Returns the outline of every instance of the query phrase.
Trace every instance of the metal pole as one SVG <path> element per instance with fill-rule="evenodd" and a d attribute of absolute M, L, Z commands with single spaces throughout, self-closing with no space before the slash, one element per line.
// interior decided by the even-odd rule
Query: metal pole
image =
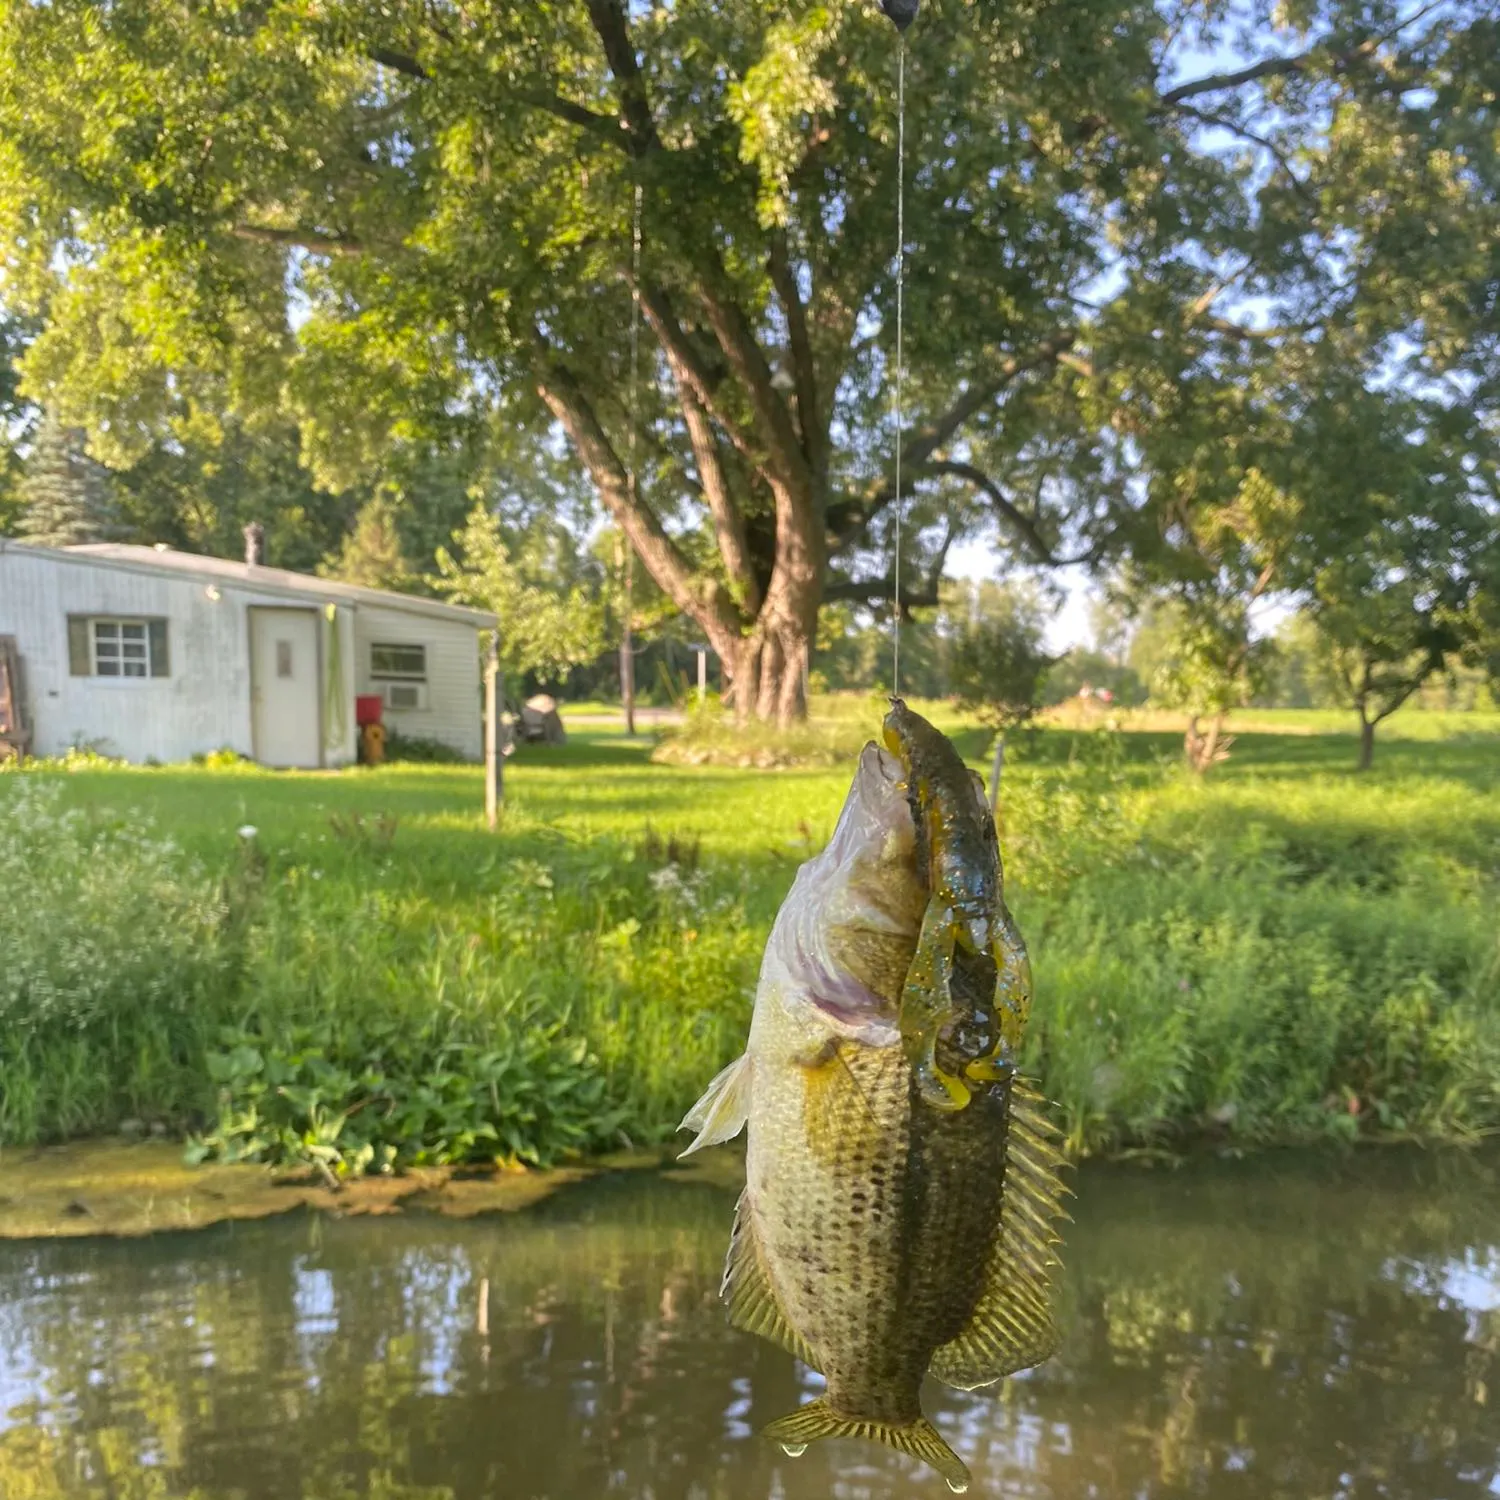
<path fill-rule="evenodd" d="M 706 704 L 707 684 L 707 648 L 698 650 L 698 694 L 700 707 Z"/>
<path fill-rule="evenodd" d="M 619 653 L 619 674 L 626 733 L 633 736 L 636 732 L 635 715 L 635 683 L 633 629 L 633 554 L 621 531 L 616 537 L 616 556 L 622 571 L 623 594 L 622 605 L 622 629 Z"/>
<path fill-rule="evenodd" d="M 500 744 L 498 631 L 492 637 L 484 673 L 485 711 L 485 815 L 488 829 L 493 832 L 498 828 L 499 811 L 503 801 L 503 758 Z"/>

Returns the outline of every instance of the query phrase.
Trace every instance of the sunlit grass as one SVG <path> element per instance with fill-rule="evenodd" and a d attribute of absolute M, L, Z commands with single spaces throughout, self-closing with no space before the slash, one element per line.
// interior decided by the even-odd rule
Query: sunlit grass
<path fill-rule="evenodd" d="M 1078 1146 L 1093 1149 L 1207 1131 L 1249 1141 L 1384 1130 L 1456 1137 L 1500 1124 L 1500 737 L 1480 732 L 1487 717 L 1406 714 L 1391 722 L 1371 773 L 1354 773 L 1355 738 L 1293 722 L 1284 734 L 1242 730 L 1232 760 L 1199 783 L 1179 770 L 1180 742 L 1170 728 L 1116 734 L 1045 727 L 1012 742 L 1002 812 L 1008 891 L 1034 955 L 1037 983 L 1033 1054 Z M 742 1043 L 761 946 L 798 863 L 828 839 L 848 784 L 849 763 L 769 771 L 652 764 L 653 735 L 586 728 L 561 748 L 522 748 L 506 765 L 506 812 L 498 837 L 484 830 L 478 768 L 401 765 L 342 773 L 272 773 L 253 768 L 92 768 L 59 777 L 71 806 L 149 815 L 209 871 L 232 869 L 248 825 L 267 864 L 243 977 L 223 1000 L 221 1020 L 273 1031 L 326 1025 L 351 1065 L 376 1034 L 448 1016 L 432 1045 L 477 1045 L 508 1027 L 559 1023 L 586 1040 L 626 1136 L 639 1140 L 667 1133 L 702 1083 Z M 46 1048 L 0 1033 L 0 1092 L 25 1100 L 31 1135 L 59 1134 L 74 1120 L 106 1121 L 109 1100 L 81 1111 L 79 1089 L 126 1066 L 107 1037 Z M 176 1063 L 131 1094 L 130 1109 L 184 1124 L 213 1091 L 187 1088 Z M 670 838 L 702 855 L 687 892 L 655 880 Z M 840 701 L 825 713 L 862 739 L 878 731 L 880 703 Z M 941 719 L 972 764 L 987 770 L 988 733 L 947 713 Z M 1471 728 L 1438 736 L 1428 721 L 1452 717 Z"/>

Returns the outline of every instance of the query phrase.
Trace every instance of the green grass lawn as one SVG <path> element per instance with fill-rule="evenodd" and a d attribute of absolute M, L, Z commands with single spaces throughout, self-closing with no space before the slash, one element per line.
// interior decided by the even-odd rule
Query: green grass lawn
<path fill-rule="evenodd" d="M 507 765 L 505 823 L 497 836 L 483 829 L 477 768 L 405 765 L 340 773 L 268 773 L 255 768 L 106 768 L 0 777 L 0 881 L 30 870 L 35 895 L 0 915 L 0 951 L 21 954 L 0 986 L 0 1142 L 98 1132 L 128 1117 L 205 1128 L 214 1155 L 316 1155 L 355 1166 L 492 1153 L 544 1161 L 564 1151 L 663 1137 L 710 1074 L 742 1044 L 761 946 L 798 863 L 828 838 L 848 784 L 849 766 L 771 771 L 652 763 L 653 736 L 576 729 L 564 748 L 523 748 Z M 1403 714 L 1385 727 L 1372 773 L 1354 773 L 1355 740 L 1302 715 L 1240 731 L 1232 759 L 1201 784 L 1180 773 L 1175 733 L 1039 730 L 1011 746 L 1002 832 L 1009 894 L 1034 955 L 1038 987 L 1031 1053 L 1080 1150 L 1155 1146 L 1206 1132 L 1246 1143 L 1377 1132 L 1459 1137 L 1500 1126 L 1500 717 Z M 26 838 L 3 833 L 6 801 L 21 786 L 62 788 Z M 182 847 L 131 881 L 131 848 L 144 818 Z M 982 767 L 989 736 L 947 715 L 945 725 L 973 764 Z M 56 997 L 92 972 L 87 1015 Z M 155 906 L 136 909 L 141 886 L 157 891 Z"/>

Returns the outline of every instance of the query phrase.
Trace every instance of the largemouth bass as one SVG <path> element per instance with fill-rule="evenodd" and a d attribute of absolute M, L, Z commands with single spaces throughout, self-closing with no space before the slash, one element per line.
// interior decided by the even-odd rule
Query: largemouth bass
<path fill-rule="evenodd" d="M 1056 1345 L 1048 1281 L 1061 1213 L 1060 1154 L 1038 1097 L 1014 1070 L 1031 996 L 1025 951 L 1005 905 L 995 830 L 981 786 L 946 738 L 895 699 L 879 745 L 867 744 L 829 846 L 800 869 L 767 941 L 746 1053 L 717 1076 L 683 1124 L 698 1133 L 686 1153 L 729 1139 L 748 1124 L 747 1181 L 738 1208 L 722 1287 L 732 1323 L 784 1346 L 827 1378 L 827 1394 L 765 1429 L 793 1457 L 818 1438 L 838 1436 L 874 1439 L 929 1463 L 959 1492 L 968 1486 L 968 1469 L 921 1413 L 920 1386 L 926 1373 L 961 1389 L 981 1387 L 1045 1359 Z"/>

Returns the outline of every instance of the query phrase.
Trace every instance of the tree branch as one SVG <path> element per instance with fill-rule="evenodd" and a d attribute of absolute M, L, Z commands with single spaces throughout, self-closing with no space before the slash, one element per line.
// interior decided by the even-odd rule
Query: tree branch
<path fill-rule="evenodd" d="M 947 557 L 958 535 L 960 527 L 956 519 L 950 515 L 945 521 L 943 540 L 936 551 L 931 566 L 928 571 L 928 592 L 937 598 Z"/>
<path fill-rule="evenodd" d="M 915 431 L 903 452 L 903 462 L 914 468 L 923 464 L 942 446 L 949 441 L 967 421 L 992 402 L 1019 376 L 1055 364 L 1072 346 L 1077 335 L 1073 329 L 1063 329 L 1044 337 L 1026 357 L 1013 356 L 1003 362 L 996 376 L 990 381 L 972 388 L 935 422 Z"/>
<path fill-rule="evenodd" d="M 603 140 L 622 149 L 629 149 L 630 141 L 622 121 L 589 109 L 554 93 L 529 90 L 515 90 L 512 96 L 526 106 L 547 112 L 569 123 L 582 127 Z"/>
<path fill-rule="evenodd" d="M 717 385 L 677 319 L 665 292 L 658 286 L 643 284 L 637 288 L 646 318 L 666 354 L 675 377 L 685 380 L 700 404 L 720 426 L 738 451 L 752 463 L 758 462 L 747 436 L 719 398 Z"/>
<path fill-rule="evenodd" d="M 537 379 L 538 394 L 560 424 L 594 481 L 600 497 L 653 578 L 680 609 L 694 617 L 706 629 L 713 627 L 724 633 L 738 634 L 738 625 L 720 591 L 703 591 L 693 568 L 652 511 L 635 494 L 625 467 L 610 443 L 586 396 L 569 371 L 555 357 L 540 333 L 536 337 L 542 351 L 542 372 Z"/>
<path fill-rule="evenodd" d="M 1225 91 L 1269 77 L 1286 76 L 1302 72 L 1325 56 L 1335 70 L 1343 70 L 1374 55 L 1380 46 L 1442 6 L 1447 0 L 1430 0 L 1427 4 L 1382 32 L 1365 37 L 1353 46 L 1342 51 L 1332 51 L 1325 39 L 1299 53 L 1286 56 L 1264 58 L 1240 69 L 1207 76 L 1181 84 L 1161 94 L 1160 103 L 1171 107 L 1205 93 Z"/>
<path fill-rule="evenodd" d="M 772 281 L 787 318 L 789 343 L 797 401 L 797 414 L 804 452 L 813 471 L 820 475 L 826 471 L 827 453 L 826 431 L 820 420 L 818 410 L 816 371 L 804 306 L 791 262 L 785 231 L 777 228 L 771 235 L 769 263 Z"/>
<path fill-rule="evenodd" d="M 831 579 L 822 591 L 825 601 L 846 601 L 872 604 L 891 601 L 895 593 L 893 580 L 888 576 L 865 580 Z M 904 616 L 913 608 L 935 607 L 940 603 L 936 586 L 915 589 L 904 583 L 899 594 L 898 605 Z"/>
<path fill-rule="evenodd" d="M 972 385 L 944 414 L 931 423 L 913 431 L 902 449 L 902 468 L 914 475 L 973 417 L 999 397 L 1010 384 L 1022 375 L 1066 360 L 1076 337 L 1075 330 L 1061 329 L 1041 340 L 1029 356 L 1007 358 L 993 379 Z M 884 478 L 869 486 L 864 493 L 829 508 L 828 524 L 837 541 L 846 540 L 893 499 L 892 481 Z"/>
<path fill-rule="evenodd" d="M 512 97 L 523 105 L 547 112 L 565 121 L 581 127 L 622 148 L 628 147 L 625 122 L 597 112 L 553 92 L 529 89 L 512 90 Z M 429 82 L 434 75 L 412 56 L 389 49 L 371 48 L 364 54 L 378 64 L 413 79 Z"/>
<path fill-rule="evenodd" d="M 623 125 L 628 132 L 636 154 L 640 154 L 660 144 L 644 81 L 629 33 L 624 0 L 587 0 L 590 18 L 602 44 L 607 62 L 620 87 Z"/>
<path fill-rule="evenodd" d="M 1018 508 L 989 476 L 972 464 L 955 461 L 934 461 L 926 465 L 930 472 L 948 475 L 968 482 L 986 496 L 1002 519 L 1018 533 L 1038 563 L 1051 567 L 1061 567 L 1092 561 L 1098 553 L 1096 548 L 1074 557 L 1059 557 L 1043 538 L 1034 519 Z"/>
<path fill-rule="evenodd" d="M 774 387 L 772 371 L 738 303 L 723 293 L 716 276 L 702 276 L 696 283 L 709 323 L 730 367 L 748 393 L 771 463 L 781 483 L 810 500 L 812 488 L 812 473 L 785 402 Z"/>
<path fill-rule="evenodd" d="M 1181 84 L 1161 94 L 1161 104 L 1175 106 L 1186 100 L 1202 94 L 1227 90 L 1268 77 L 1289 75 L 1300 72 L 1326 51 L 1325 45 L 1320 43 L 1298 54 L 1265 58 L 1241 69 L 1207 76 Z"/>
<path fill-rule="evenodd" d="M 1226 115 L 1184 104 L 1179 106 L 1179 112 L 1208 126 L 1217 126 L 1263 149 L 1270 155 L 1301 197 L 1315 208 L 1318 202 L 1306 182 L 1295 173 L 1290 160 L 1277 144 Z"/>
<path fill-rule="evenodd" d="M 720 553 L 742 609 L 753 618 L 760 606 L 760 592 L 750 557 L 744 517 L 731 492 L 721 450 L 707 413 L 690 382 L 677 364 L 669 359 L 675 376 L 684 418 L 701 483 L 704 499 L 713 520 Z"/>
<path fill-rule="evenodd" d="M 427 69 L 412 56 L 389 49 L 381 48 L 369 48 L 365 53 L 371 60 L 388 69 L 419 80 L 428 80 L 431 76 Z"/>
<path fill-rule="evenodd" d="M 334 256 L 353 256 L 363 254 L 367 248 L 364 242 L 353 236 L 329 235 L 315 230 L 300 228 L 288 230 L 247 223 L 237 223 L 229 227 L 229 232 L 236 237 L 250 242 L 285 248 L 301 248 L 315 254 Z"/>

